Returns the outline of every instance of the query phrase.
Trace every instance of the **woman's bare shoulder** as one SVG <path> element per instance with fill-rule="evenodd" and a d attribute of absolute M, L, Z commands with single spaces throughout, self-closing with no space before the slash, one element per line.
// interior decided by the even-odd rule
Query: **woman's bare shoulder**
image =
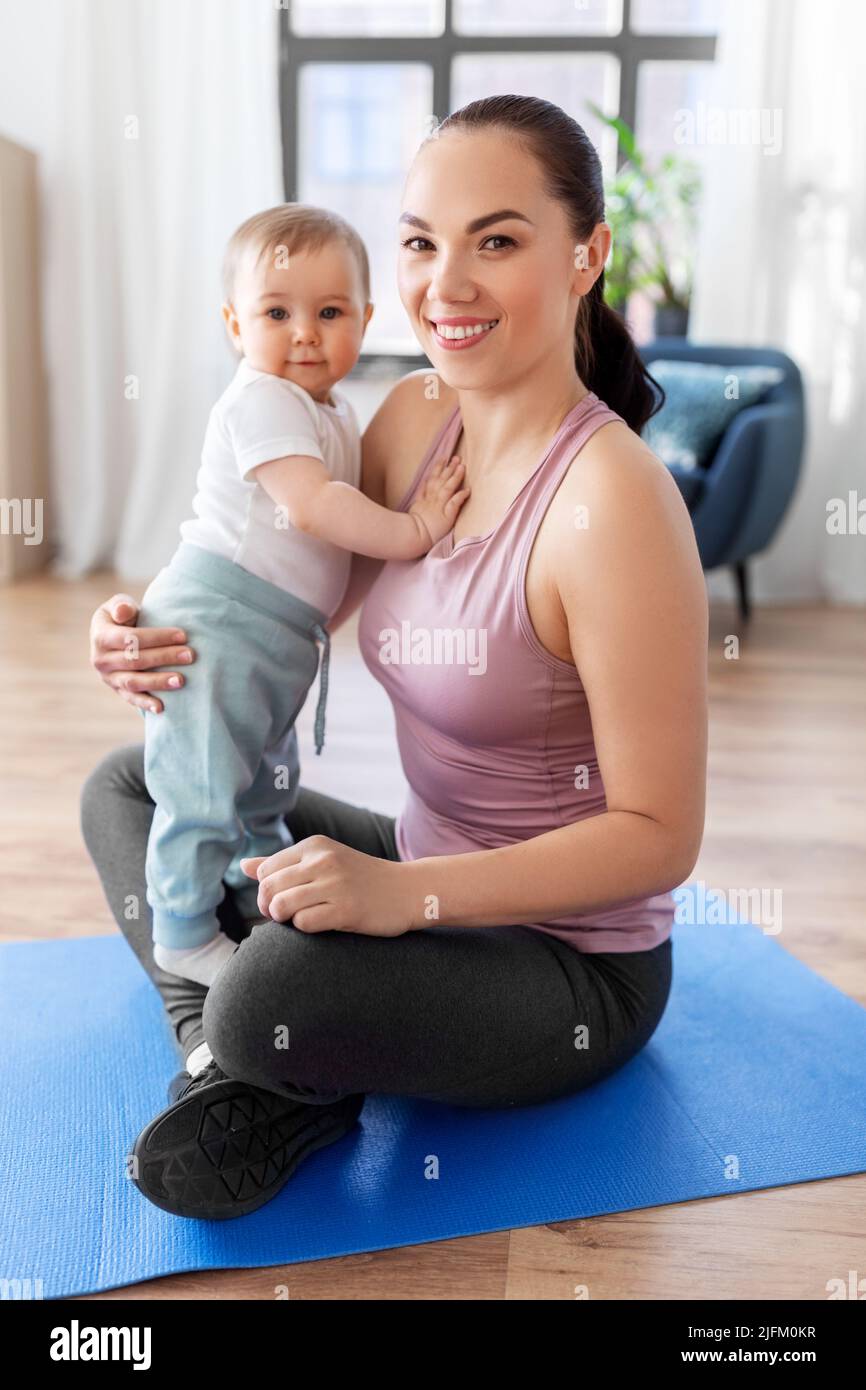
<path fill-rule="evenodd" d="M 394 385 L 368 424 L 363 437 L 363 458 L 362 489 L 366 495 L 383 505 L 394 507 L 407 490 L 430 443 L 457 406 L 457 393 L 444 384 L 431 367 L 412 372 Z"/>
<path fill-rule="evenodd" d="M 568 505 L 591 495 L 597 500 L 617 505 L 629 504 L 637 508 L 652 495 L 657 504 L 678 525 L 686 524 L 689 529 L 691 524 L 678 487 L 669 470 L 640 437 L 622 421 L 612 421 L 598 428 L 578 451 L 566 473 L 560 491 L 562 503 Z"/>
<path fill-rule="evenodd" d="M 638 547 L 646 560 L 653 555 L 662 571 L 685 571 L 694 586 L 702 577 L 692 522 L 678 487 L 670 471 L 641 438 L 623 422 L 615 421 L 600 427 L 575 455 L 555 498 L 557 517 L 550 531 L 554 572 L 561 584 L 592 583 L 603 558 L 611 565 L 633 562 Z M 585 544 L 574 548 L 574 528 L 586 531 Z"/>

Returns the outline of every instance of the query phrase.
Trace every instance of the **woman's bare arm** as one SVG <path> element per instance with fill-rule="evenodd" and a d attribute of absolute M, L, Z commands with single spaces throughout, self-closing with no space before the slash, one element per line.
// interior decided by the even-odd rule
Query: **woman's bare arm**
<path fill-rule="evenodd" d="M 706 676 L 708 619 L 705 584 L 692 526 L 679 492 L 666 469 L 625 426 L 612 425 L 598 433 L 598 445 L 579 472 L 579 500 L 588 508 L 589 524 L 585 530 L 564 527 L 554 541 L 557 584 L 574 660 L 589 699 L 597 755 L 606 797 L 605 812 L 508 847 L 418 860 L 400 866 L 413 927 L 429 926 L 424 905 L 433 894 L 439 903 L 438 925 L 492 926 L 600 911 L 619 903 L 672 890 L 692 872 L 701 844 L 704 823 L 707 740 Z"/>

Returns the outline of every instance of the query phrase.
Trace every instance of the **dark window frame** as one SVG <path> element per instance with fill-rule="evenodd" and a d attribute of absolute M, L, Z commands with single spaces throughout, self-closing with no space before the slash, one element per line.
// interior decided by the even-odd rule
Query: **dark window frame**
<path fill-rule="evenodd" d="M 291 32 L 291 0 L 286 0 L 279 7 L 279 89 L 284 195 L 286 201 L 296 201 L 298 172 L 297 122 L 299 71 L 305 63 L 422 63 L 433 70 L 433 114 L 450 112 L 452 59 L 462 54 L 528 53 L 598 53 L 617 57 L 620 67 L 619 117 L 635 129 L 639 65 L 646 61 L 714 61 L 716 54 L 717 35 L 642 34 L 631 31 L 631 0 L 622 0 L 622 27 L 617 34 L 583 35 L 566 34 L 528 35 L 466 35 L 453 30 L 453 0 L 444 0 L 444 29 L 440 35 L 387 37 L 305 36 Z M 381 352 L 362 353 L 362 363 L 389 362 L 416 366 L 427 358 Z M 624 153 L 618 145 L 617 164 L 623 163 Z"/>

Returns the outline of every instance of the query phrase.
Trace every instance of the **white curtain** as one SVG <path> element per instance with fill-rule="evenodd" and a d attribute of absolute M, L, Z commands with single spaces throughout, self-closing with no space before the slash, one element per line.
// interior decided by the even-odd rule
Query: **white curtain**
<path fill-rule="evenodd" d="M 696 340 L 781 347 L 800 365 L 806 390 L 807 446 L 799 492 L 772 549 L 753 563 L 755 595 L 758 600 L 816 599 L 839 603 L 866 604 L 866 536 L 827 534 L 827 502 L 834 498 L 866 497 L 866 136 L 866 80 L 862 61 L 866 45 L 866 5 L 854 0 L 730 0 L 710 104 L 731 112 L 756 110 L 781 114 L 780 152 L 765 154 L 763 144 L 717 144 L 709 152 L 690 333 Z"/>
<path fill-rule="evenodd" d="M 188 515 L 208 412 L 234 371 L 235 361 L 220 319 L 220 264 L 226 239 L 243 218 L 283 199 L 278 99 L 278 9 L 272 0 L 67 0 L 60 10 L 62 121 L 46 160 L 44 315 L 51 398 L 55 571 L 70 577 L 107 564 L 129 578 L 147 580 L 168 560 L 177 542 L 179 522 Z"/>

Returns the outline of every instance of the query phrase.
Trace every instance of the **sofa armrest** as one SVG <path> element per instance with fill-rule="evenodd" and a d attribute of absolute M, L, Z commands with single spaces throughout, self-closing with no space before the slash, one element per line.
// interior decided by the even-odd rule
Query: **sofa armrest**
<path fill-rule="evenodd" d="M 692 515 L 705 568 L 738 562 L 763 549 L 770 542 L 794 493 L 802 459 L 802 414 L 788 405 L 764 403 L 749 407 L 738 414 L 725 433 L 712 462 L 704 473 L 704 491 Z"/>

